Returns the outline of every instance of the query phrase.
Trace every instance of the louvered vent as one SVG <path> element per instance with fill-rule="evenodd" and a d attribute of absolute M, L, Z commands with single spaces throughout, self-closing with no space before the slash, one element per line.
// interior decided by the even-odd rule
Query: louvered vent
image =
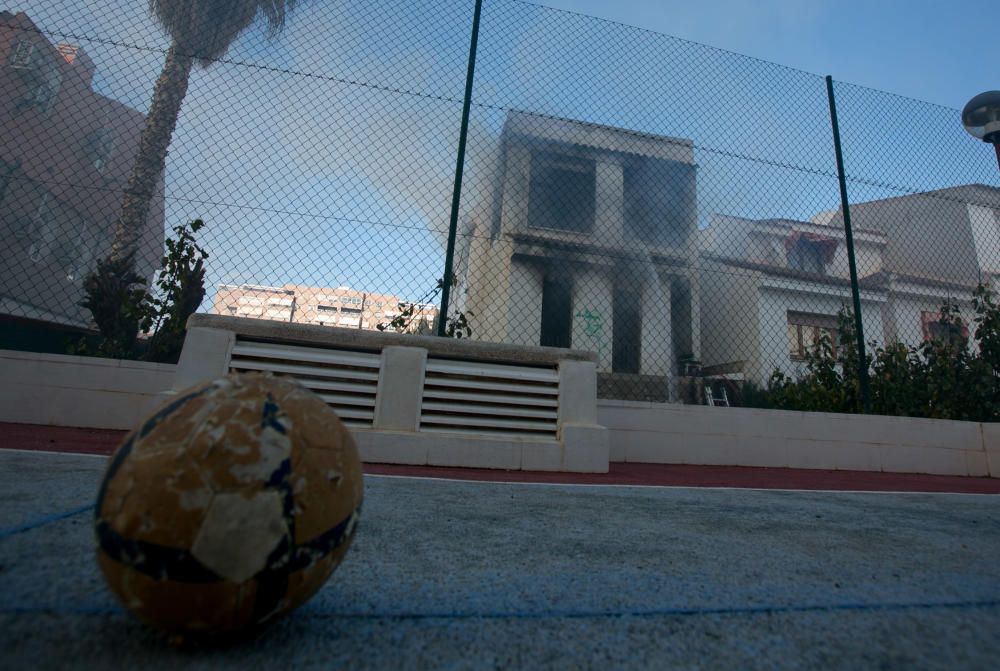
<path fill-rule="evenodd" d="M 556 369 L 468 362 L 429 357 L 427 361 L 421 413 L 421 431 L 488 434 L 497 436 L 554 440 L 557 436 L 559 375 Z"/>
<path fill-rule="evenodd" d="M 381 358 L 379 354 L 332 350 L 322 348 L 273 344 L 250 341 L 237 338 L 230 361 L 230 371 L 268 371 L 293 377 L 306 387 L 315 392 L 335 410 L 347 426 L 371 428 L 373 423 L 375 400 Z"/>

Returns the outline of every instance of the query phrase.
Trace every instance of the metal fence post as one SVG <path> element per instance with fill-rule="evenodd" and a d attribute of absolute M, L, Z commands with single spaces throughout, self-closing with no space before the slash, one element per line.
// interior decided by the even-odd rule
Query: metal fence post
<path fill-rule="evenodd" d="M 858 371 L 861 389 L 863 410 L 866 414 L 871 412 L 870 386 L 861 312 L 860 296 L 847 190 L 840 134 L 832 77 L 827 75 L 826 82 L 837 167 L 849 266 L 853 303 L 854 321 L 858 351 Z"/>
<path fill-rule="evenodd" d="M 463 109 L 456 167 L 444 272 L 440 313 L 437 331 L 437 336 L 445 336 L 446 330 L 452 281 L 455 244 L 463 175 L 467 135 L 476 59 L 482 0 L 476 0 L 470 45 Z"/>

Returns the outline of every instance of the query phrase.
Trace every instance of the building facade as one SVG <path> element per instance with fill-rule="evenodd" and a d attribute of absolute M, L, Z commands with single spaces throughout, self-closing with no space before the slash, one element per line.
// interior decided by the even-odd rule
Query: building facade
<path fill-rule="evenodd" d="M 471 230 L 471 243 L 459 273 L 465 289 L 463 308 L 473 315 L 473 338 L 505 342 L 592 350 L 598 353 L 599 386 L 603 396 L 666 401 L 680 361 L 700 358 L 698 283 L 693 269 L 696 252 L 696 169 L 691 141 L 515 112 L 507 116 L 500 140 L 499 164 L 484 216 Z"/>
<path fill-rule="evenodd" d="M 887 243 L 882 272 L 871 278 L 884 286 L 889 296 L 884 317 L 886 341 L 914 345 L 929 337 L 944 300 L 952 300 L 957 304 L 966 323 L 972 324 L 971 295 L 980 281 L 997 288 L 1000 277 L 1000 188 L 980 184 L 968 184 L 953 187 L 860 203 L 851 205 L 852 224 L 879 231 L 886 235 Z M 813 219 L 838 227 L 844 226 L 841 212 L 833 211 L 818 215 Z"/>
<path fill-rule="evenodd" d="M 83 298 L 82 279 L 109 251 L 124 189 L 145 121 L 143 114 L 92 90 L 95 64 L 80 46 L 51 43 L 26 15 L 0 11 L 0 126 L 4 138 L 0 146 L 0 234 L 6 245 L 0 263 L 0 316 L 82 327 L 89 325 L 90 314 L 77 304 Z M 164 207 L 161 195 L 156 195 L 138 243 L 136 270 L 150 281 L 159 264 L 164 241 Z M 162 194 L 162 179 L 156 194 Z"/>
<path fill-rule="evenodd" d="M 702 349 L 707 373 L 741 375 L 763 385 L 775 370 L 794 376 L 802 372 L 805 352 L 824 333 L 836 341 L 837 312 L 852 303 L 842 214 L 828 210 L 805 222 L 776 219 L 753 220 L 717 215 L 701 233 Z M 973 330 L 972 293 L 979 282 L 996 284 L 1000 274 L 1000 188 L 972 184 L 851 205 L 852 225 L 861 298 L 862 323 L 866 342 L 881 345 L 899 343 L 914 348 L 938 335 L 941 306 L 947 301 L 957 308 L 970 336 Z"/>
<path fill-rule="evenodd" d="M 368 330 L 379 330 L 380 325 L 391 331 L 431 334 L 438 312 L 437 305 L 406 302 L 393 295 L 359 291 L 346 287 L 327 288 L 288 284 L 278 287 L 248 284 L 235 285 L 220 285 L 215 295 L 212 312 L 216 314 L 285 322 Z M 405 311 L 410 311 L 405 324 L 395 327 L 390 324 Z"/>
<path fill-rule="evenodd" d="M 836 351 L 838 311 L 853 304 L 844 230 L 816 223 L 778 219 L 758 220 L 716 215 L 702 232 L 700 269 L 703 361 L 705 374 L 735 376 L 765 384 L 775 370 L 793 377 L 805 371 L 806 355 L 823 335 L 829 338 Z M 863 327 L 867 341 L 883 342 L 882 313 L 888 296 L 885 287 L 865 276 L 860 278 Z M 857 227 L 853 234 L 858 267 L 876 275 L 881 269 L 887 238 L 880 232 Z"/>

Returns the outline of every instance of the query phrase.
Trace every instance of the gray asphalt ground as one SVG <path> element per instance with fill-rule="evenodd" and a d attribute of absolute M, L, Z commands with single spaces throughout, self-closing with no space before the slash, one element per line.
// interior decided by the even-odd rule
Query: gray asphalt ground
<path fill-rule="evenodd" d="M 312 601 L 253 640 L 216 649 L 178 650 L 130 618 L 107 593 L 93 559 L 92 504 L 105 458 L 0 450 L 0 668 L 299 669 L 687 668 L 1000 669 L 1000 496 L 941 494 L 881 494 L 475 483 L 366 476 L 365 508 L 355 545 L 334 577 Z"/>

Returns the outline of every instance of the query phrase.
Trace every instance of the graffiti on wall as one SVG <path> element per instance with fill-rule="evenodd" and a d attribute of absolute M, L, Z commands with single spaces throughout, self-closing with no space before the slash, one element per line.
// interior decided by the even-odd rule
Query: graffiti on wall
<path fill-rule="evenodd" d="M 605 323 L 604 316 L 599 312 L 588 307 L 581 311 L 577 312 L 575 316 L 583 321 L 584 331 L 584 335 L 590 340 L 585 344 L 585 348 L 595 350 L 598 355 L 598 361 L 603 360 L 608 344 L 605 332 Z"/>

